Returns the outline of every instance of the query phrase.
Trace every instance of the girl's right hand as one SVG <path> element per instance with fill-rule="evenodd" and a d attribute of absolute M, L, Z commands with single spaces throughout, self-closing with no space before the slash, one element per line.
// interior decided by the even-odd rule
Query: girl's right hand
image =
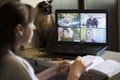
<path fill-rule="evenodd" d="M 79 56 L 75 59 L 74 63 L 70 66 L 70 72 L 68 76 L 67 80 L 78 80 L 81 75 L 85 70 L 86 68 L 92 64 L 92 63 L 85 64 L 82 60 L 80 56 Z"/>

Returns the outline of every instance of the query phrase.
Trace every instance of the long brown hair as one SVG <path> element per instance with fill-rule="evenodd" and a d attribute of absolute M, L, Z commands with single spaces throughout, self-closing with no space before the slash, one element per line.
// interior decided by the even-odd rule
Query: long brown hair
<path fill-rule="evenodd" d="M 15 47 L 16 41 L 16 34 L 15 29 L 18 24 L 20 24 L 24 27 L 30 22 L 33 20 L 33 9 L 30 5 L 19 3 L 21 2 L 15 2 L 11 3 L 7 3 L 3 5 L 0 9 L 0 57 L 2 57 L 7 53 L 8 49 L 13 50 L 11 51 L 16 52 L 15 48 L 16 46 Z"/>
<path fill-rule="evenodd" d="M 9 3 L 12 2 L 10 3 L 17 2 L 21 2 L 21 0 L 0 0 L 0 7 L 5 4 L 8 3 Z"/>

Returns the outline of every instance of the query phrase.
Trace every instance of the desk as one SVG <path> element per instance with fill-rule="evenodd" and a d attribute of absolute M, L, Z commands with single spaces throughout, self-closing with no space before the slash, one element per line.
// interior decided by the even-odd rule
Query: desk
<path fill-rule="evenodd" d="M 37 49 L 31 48 L 27 48 L 23 51 L 22 52 L 21 56 L 26 57 L 32 59 L 34 59 L 38 61 L 38 65 L 37 68 L 34 64 L 34 60 L 29 62 L 31 63 L 32 66 L 33 64 L 33 68 L 34 68 L 36 73 L 41 71 L 44 70 L 50 66 L 49 63 L 46 63 L 48 62 L 53 63 L 57 63 L 60 61 L 49 61 L 48 60 L 45 64 L 44 57 L 39 57 L 43 54 L 45 54 L 43 52 L 39 52 Z M 105 51 L 103 55 L 101 56 L 104 60 L 111 59 L 115 60 L 120 62 L 120 53 L 119 52 L 109 51 Z M 56 80 L 61 80 L 62 78 L 62 80 L 66 79 L 66 78 L 65 74 L 64 76 L 60 76 L 53 79 Z M 118 77 L 120 77 L 120 75 L 116 75 L 118 76 L 110 79 L 108 80 L 119 80 Z"/>
<path fill-rule="evenodd" d="M 46 60 L 46 58 L 45 57 L 41 57 L 45 54 L 44 52 L 40 52 L 36 49 L 32 48 L 28 48 L 23 51 L 22 52 L 20 55 L 23 57 L 30 58 L 30 59 L 34 59 L 42 61 L 52 62 L 53 63 L 57 63 L 61 61 L 54 61 Z"/>
<path fill-rule="evenodd" d="M 43 52 L 39 52 L 37 49 L 31 48 L 27 48 L 23 51 L 22 52 L 20 55 L 24 57 L 31 58 L 39 60 L 44 60 L 44 58 L 43 57 L 39 57 L 44 54 Z M 120 52 L 109 51 L 105 51 L 103 55 L 101 57 L 106 60 L 107 59 L 112 59 L 116 60 L 120 62 Z M 53 60 L 53 62 L 54 62 L 54 61 Z M 56 62 L 56 61 L 55 60 L 55 62 Z"/>

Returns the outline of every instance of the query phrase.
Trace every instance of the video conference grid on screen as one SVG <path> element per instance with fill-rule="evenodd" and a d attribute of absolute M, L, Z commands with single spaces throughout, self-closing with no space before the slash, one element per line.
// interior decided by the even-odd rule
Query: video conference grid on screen
<path fill-rule="evenodd" d="M 106 26 L 107 28 L 106 21 L 106 13 L 59 13 L 57 16 L 58 33 L 58 41 L 66 41 L 81 42 L 96 43 L 106 43 Z"/>

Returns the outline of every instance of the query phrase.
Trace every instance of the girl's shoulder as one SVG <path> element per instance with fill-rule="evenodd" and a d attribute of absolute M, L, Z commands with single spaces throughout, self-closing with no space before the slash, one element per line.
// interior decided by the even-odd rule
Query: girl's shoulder
<path fill-rule="evenodd" d="M 5 80 L 31 80 L 29 75 L 21 64 L 17 61 L 15 57 L 10 54 L 7 55 L 3 58 L 0 66 L 0 72 L 1 70 L 0 74 L 3 76 L 0 76 L 0 79 Z"/>

